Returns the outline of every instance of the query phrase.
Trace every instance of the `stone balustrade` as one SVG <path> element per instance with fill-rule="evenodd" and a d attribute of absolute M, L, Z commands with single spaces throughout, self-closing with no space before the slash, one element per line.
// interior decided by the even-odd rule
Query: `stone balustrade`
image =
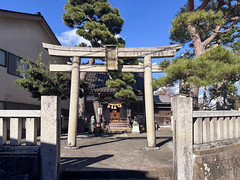
<path fill-rule="evenodd" d="M 23 121 L 25 121 L 26 137 L 26 145 L 37 145 L 37 125 L 40 118 L 41 111 L 39 110 L 0 110 L 0 145 L 5 145 L 9 143 L 11 145 L 21 145 L 23 141 L 22 137 Z M 7 128 L 8 130 L 7 124 L 10 124 L 9 130 L 10 132 L 10 141 L 7 141 Z"/>
<path fill-rule="evenodd" d="M 216 152 L 210 150 L 216 150 L 216 149 L 224 155 L 224 148 L 231 148 L 233 145 L 238 146 L 240 142 L 240 111 L 236 111 L 232 110 L 228 111 L 193 111 L 192 104 L 192 98 L 180 94 L 172 97 L 171 103 L 173 115 L 173 144 L 174 148 L 173 153 L 173 168 L 174 174 L 173 179 L 179 180 L 186 179 L 184 180 L 200 179 L 196 177 L 201 173 L 206 179 L 206 175 L 203 171 L 203 166 L 207 165 L 203 159 L 210 156 L 204 157 L 201 153 L 212 153 Z M 221 163 L 222 161 L 232 163 L 231 165 L 235 166 L 234 162 L 231 162 L 231 158 L 236 159 L 236 163 L 239 158 L 232 155 L 231 157 L 220 160 L 222 158 L 214 158 L 214 162 L 211 166 L 211 171 L 215 168 L 219 174 L 219 167 L 227 173 L 231 173 L 231 170 L 228 168 L 224 168 L 224 165 L 221 166 L 217 163 Z M 216 174 L 212 172 L 211 179 L 216 179 Z M 227 177 L 239 177 L 234 175 L 232 176 L 224 176 Z M 220 156 L 215 154 L 210 157 Z M 238 171 L 238 168 L 233 169 Z"/>
<path fill-rule="evenodd" d="M 28 179 L 35 179 L 40 175 L 40 180 L 53 179 L 59 179 L 60 148 L 60 133 L 61 125 L 60 120 L 61 116 L 60 103 L 60 99 L 55 96 L 41 96 L 41 110 L 0 110 L 0 161 L 2 162 L 6 161 L 6 154 L 10 154 L 9 158 L 13 158 L 9 160 L 9 161 L 13 169 L 18 173 L 20 173 L 19 177 L 14 174 L 14 176 L 8 168 L 8 166 L 4 166 L 4 171 L 0 166 L 0 170 L 11 173 L 7 175 L 10 179 L 13 177 L 17 180 L 21 175 L 21 173 L 27 173 L 30 178 Z M 15 160 L 21 158 L 23 153 L 25 158 L 26 162 L 31 164 L 35 164 L 35 166 L 28 169 L 24 169 L 22 163 L 21 165 L 11 161 L 15 156 Z M 40 118 L 41 120 L 40 144 L 37 141 L 37 136 L 38 122 Z M 26 136 L 25 141 L 22 137 L 23 123 L 25 126 L 26 132 Z M 9 140 L 7 137 L 8 126 L 10 131 Z M 36 152 L 36 158 L 32 160 L 33 152 Z M 33 174 L 35 175 L 31 174 L 32 169 L 38 170 Z M 2 157 L 1 153 L 5 154 Z M 28 161 L 27 159 L 32 159 Z"/>
<path fill-rule="evenodd" d="M 220 145 L 224 145 L 232 143 L 239 142 L 240 134 L 240 111 L 236 111 L 230 110 L 232 111 L 193 111 L 193 137 L 194 149 L 201 149 L 215 147 Z"/>

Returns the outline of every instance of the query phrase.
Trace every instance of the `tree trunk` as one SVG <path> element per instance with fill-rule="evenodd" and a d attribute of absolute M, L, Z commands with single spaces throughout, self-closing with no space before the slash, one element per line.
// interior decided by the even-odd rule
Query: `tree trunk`
<path fill-rule="evenodd" d="M 225 81 L 222 81 L 224 82 L 218 84 L 217 89 L 217 98 L 216 109 L 219 110 L 228 109 L 227 104 L 228 104 L 227 99 L 227 86 Z"/>
<path fill-rule="evenodd" d="M 203 45 L 203 42 L 202 42 L 199 34 L 196 29 L 192 23 L 189 23 L 188 26 L 188 30 L 190 34 L 191 38 L 193 42 L 195 54 L 195 57 L 197 57 L 199 56 L 204 52 L 205 48 Z M 196 110 L 198 109 L 198 102 L 199 88 L 192 84 L 190 84 L 190 89 L 189 96 L 193 98 L 193 109 Z"/>
<path fill-rule="evenodd" d="M 217 95 L 216 102 L 217 100 L 216 105 L 216 110 L 222 110 L 223 109 L 222 98 L 222 83 L 219 83 L 216 88 L 218 89 L 216 89 L 217 91 Z"/>
<path fill-rule="evenodd" d="M 86 113 L 85 106 L 86 99 L 84 95 L 82 98 L 79 98 L 79 108 L 78 110 L 80 119 L 78 131 L 81 133 L 85 131 L 84 126 L 85 122 L 85 118 L 82 117 L 86 117 Z M 80 72 L 80 79 L 85 79 L 87 72 Z M 89 58 L 89 60 L 88 64 L 91 65 L 92 65 L 95 59 L 93 58 Z"/>
<path fill-rule="evenodd" d="M 193 101 L 193 108 L 194 110 L 198 110 L 199 109 L 198 104 L 198 98 L 199 92 L 199 88 L 194 85 L 195 84 L 190 83 L 190 89 L 189 96 L 192 97 Z"/>

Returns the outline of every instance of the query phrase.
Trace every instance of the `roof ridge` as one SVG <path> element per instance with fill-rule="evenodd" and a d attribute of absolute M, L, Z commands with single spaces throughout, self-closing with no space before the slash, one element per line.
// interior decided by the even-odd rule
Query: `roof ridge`
<path fill-rule="evenodd" d="M 2 9 L 0 7 L 0 11 L 12 13 L 22 14 L 34 16 L 42 16 L 40 12 L 34 13 L 36 14 L 22 12 L 10 10 Z"/>

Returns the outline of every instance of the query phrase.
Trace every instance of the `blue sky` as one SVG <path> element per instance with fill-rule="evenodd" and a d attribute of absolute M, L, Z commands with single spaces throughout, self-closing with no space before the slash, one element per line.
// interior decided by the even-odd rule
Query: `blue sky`
<path fill-rule="evenodd" d="M 114 7 L 119 8 L 121 16 L 125 21 L 121 35 L 126 41 L 126 47 L 143 47 L 160 46 L 164 46 L 169 44 L 169 30 L 171 26 L 171 21 L 179 9 L 187 0 L 171 0 L 167 1 L 153 0 L 149 1 L 145 0 L 109 0 L 110 4 Z M 1 1 L 1 9 L 11 10 L 16 11 L 22 12 L 31 13 L 41 12 L 44 17 L 55 34 L 59 37 L 68 31 L 72 30 L 62 23 L 62 15 L 64 11 L 63 7 L 67 0 L 20 0 L 12 0 L 10 1 Z M 73 39 L 71 43 L 74 43 Z M 66 45 L 71 45 L 67 43 Z"/>
<path fill-rule="evenodd" d="M 114 7 L 119 8 L 121 17 L 125 20 L 122 32 L 120 34 L 126 41 L 126 47 L 141 47 L 164 46 L 169 45 L 169 30 L 171 27 L 171 22 L 174 17 L 182 5 L 188 1 L 186 0 L 171 0 L 167 1 L 157 0 L 109 0 L 109 3 Z M 62 19 L 62 15 L 65 11 L 64 10 L 64 4 L 68 1 L 66 0 L 12 0 L 10 1 L 1 1 L 1 9 L 9 10 L 34 14 L 40 11 L 43 16 L 61 43 L 63 45 L 72 46 L 80 43 L 83 39 L 76 35 L 74 30 L 64 25 Z M 160 59 L 154 59 L 153 62 L 159 63 Z M 154 74 L 154 77 L 157 77 L 161 74 Z M 176 54 L 180 55 L 180 52 Z"/>

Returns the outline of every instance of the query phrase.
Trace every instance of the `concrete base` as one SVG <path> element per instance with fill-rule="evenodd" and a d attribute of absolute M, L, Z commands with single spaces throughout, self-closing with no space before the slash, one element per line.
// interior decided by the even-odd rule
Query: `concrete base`
<path fill-rule="evenodd" d="M 148 150 L 146 151 L 151 150 L 160 150 L 160 148 L 158 147 L 145 147 L 144 150 Z"/>
<path fill-rule="evenodd" d="M 70 149 L 74 150 L 75 149 L 79 149 L 79 147 L 75 146 L 65 146 L 64 149 Z"/>

